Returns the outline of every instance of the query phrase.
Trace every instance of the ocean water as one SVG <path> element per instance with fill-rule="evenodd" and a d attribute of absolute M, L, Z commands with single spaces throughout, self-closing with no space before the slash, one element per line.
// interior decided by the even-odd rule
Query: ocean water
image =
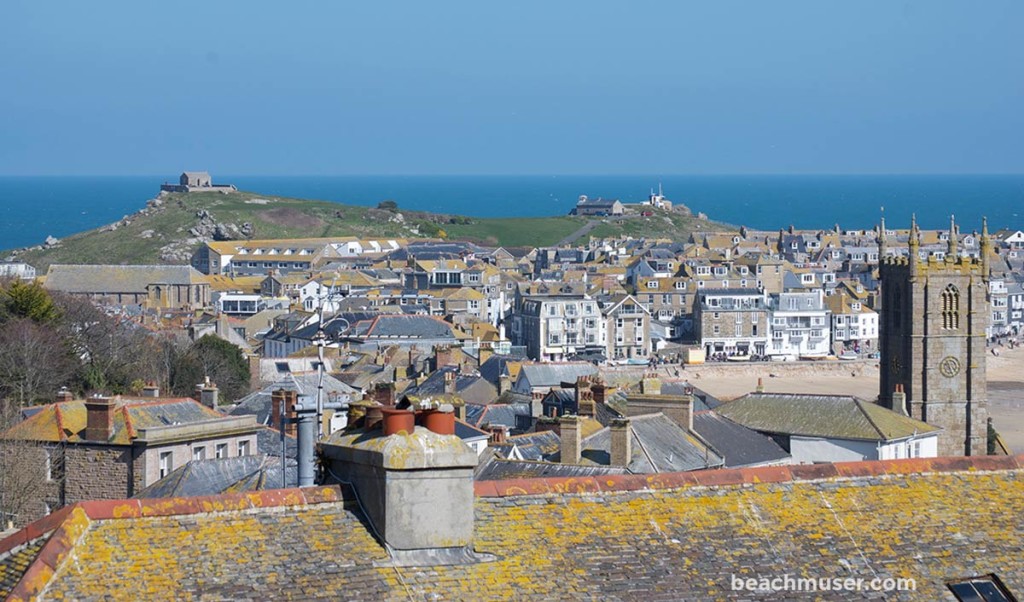
<path fill-rule="evenodd" d="M 373 206 L 385 199 L 395 200 L 401 208 L 483 217 L 551 216 L 567 214 L 581 194 L 637 203 L 661 184 L 666 197 L 718 221 L 760 229 L 796 228 L 870 228 L 884 211 L 889 227 L 906 227 L 913 212 L 924 228 L 944 228 L 953 213 L 964 231 L 979 228 L 982 216 L 987 216 L 992 230 L 1004 227 L 1024 228 L 1024 175 L 874 176 L 680 176 L 635 175 L 619 176 L 237 176 L 214 174 L 215 182 L 235 184 L 240 189 L 268 196 L 285 196 Z M 49 235 L 59 237 L 107 224 L 143 207 L 168 177 L 127 176 L 123 177 L 0 177 L 0 250 L 41 243 Z"/>

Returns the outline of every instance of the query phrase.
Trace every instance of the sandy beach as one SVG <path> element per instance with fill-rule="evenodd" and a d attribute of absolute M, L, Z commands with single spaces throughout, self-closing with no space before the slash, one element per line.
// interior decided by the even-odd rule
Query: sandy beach
<path fill-rule="evenodd" d="M 690 366 L 680 371 L 679 378 L 690 380 L 694 385 L 723 400 L 732 399 L 756 389 L 758 378 L 762 379 L 765 391 L 853 395 L 869 400 L 877 399 L 879 382 L 878 361 L 865 362 L 791 363 L 763 363 L 759 364 Z M 996 429 L 1010 448 L 1017 453 L 1024 453 L 1024 348 L 1009 349 L 1005 347 L 997 347 L 999 355 L 987 354 L 987 368 L 989 395 L 989 411 Z M 668 375 L 672 381 L 676 378 L 674 368 L 670 368 Z"/>

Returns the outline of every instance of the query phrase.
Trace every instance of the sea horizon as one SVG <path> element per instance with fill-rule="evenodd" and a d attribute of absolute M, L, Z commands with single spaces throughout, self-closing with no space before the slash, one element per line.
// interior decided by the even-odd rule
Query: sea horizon
<path fill-rule="evenodd" d="M 981 217 L 988 217 L 990 229 L 1024 227 L 1024 174 L 712 174 L 690 175 L 639 174 L 597 175 L 335 175 L 282 176 L 213 174 L 214 183 L 235 184 L 240 190 L 260 195 L 288 197 L 372 206 L 384 200 L 395 200 L 400 208 L 481 218 L 558 216 L 567 214 L 580 195 L 618 199 L 626 203 L 640 202 L 660 186 L 667 198 L 722 223 L 764 230 L 794 227 L 801 229 L 829 229 L 838 223 L 843 229 L 871 229 L 883 214 L 891 227 L 905 227 L 914 213 L 922 228 L 945 228 L 952 213 L 965 231 L 980 228 Z M 0 248 L 9 249 L 39 244 L 48 236 L 63 237 L 111 223 L 144 207 L 147 200 L 158 195 L 160 183 L 176 181 L 176 176 L 107 175 L 103 176 L 59 175 L 0 175 Z"/>

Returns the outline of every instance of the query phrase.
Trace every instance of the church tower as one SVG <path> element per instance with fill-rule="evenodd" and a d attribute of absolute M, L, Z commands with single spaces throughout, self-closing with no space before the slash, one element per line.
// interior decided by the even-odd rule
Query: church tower
<path fill-rule="evenodd" d="M 879 255 L 882 302 L 880 333 L 881 361 L 879 404 L 944 429 L 940 435 L 938 453 L 943 456 L 984 455 L 987 451 L 987 400 L 985 332 L 989 311 L 987 256 L 990 244 L 986 222 L 983 226 L 980 258 L 960 256 L 956 222 L 951 218 L 946 257 L 921 259 L 919 254 L 920 236 L 916 220 L 912 221 L 908 243 L 909 257 Z M 888 248 L 884 226 L 880 230 L 879 243 L 881 248 Z"/>

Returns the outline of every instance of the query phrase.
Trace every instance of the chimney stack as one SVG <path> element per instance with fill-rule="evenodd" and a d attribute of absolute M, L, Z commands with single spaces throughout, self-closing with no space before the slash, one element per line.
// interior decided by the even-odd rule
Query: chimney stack
<path fill-rule="evenodd" d="M 618 467 L 627 467 L 631 461 L 632 430 L 631 426 L 631 422 L 629 418 L 616 418 L 611 421 L 610 428 L 610 465 Z"/>
<path fill-rule="evenodd" d="M 141 396 L 147 398 L 156 398 L 160 397 L 160 391 L 158 386 L 154 381 L 149 381 L 142 389 Z"/>
<path fill-rule="evenodd" d="M 644 375 L 641 381 L 641 393 L 645 395 L 661 395 L 661 382 L 656 372 L 652 372 Z"/>
<path fill-rule="evenodd" d="M 454 357 L 454 350 L 451 345 L 444 344 L 434 346 L 435 371 L 446 366 L 455 364 Z"/>
<path fill-rule="evenodd" d="M 379 382 L 374 385 L 370 398 L 385 406 L 393 406 L 396 404 L 395 385 L 393 382 Z"/>
<path fill-rule="evenodd" d="M 481 366 L 492 356 L 494 352 L 492 343 L 488 342 L 481 342 L 478 347 L 478 365 Z"/>
<path fill-rule="evenodd" d="M 55 397 L 56 403 L 73 401 L 74 397 L 72 393 L 66 387 L 62 387 L 57 393 Z"/>
<path fill-rule="evenodd" d="M 219 393 L 216 384 L 212 383 L 207 376 L 202 383 L 196 385 L 196 399 L 205 406 L 215 410 L 217 409 Z"/>
<path fill-rule="evenodd" d="M 906 394 L 902 383 L 897 383 L 892 397 L 892 406 L 894 410 L 905 416 L 909 416 L 906 401 Z"/>
<path fill-rule="evenodd" d="M 591 385 L 591 389 L 595 405 L 605 405 L 607 393 L 608 388 L 602 379 L 598 376 Z"/>
<path fill-rule="evenodd" d="M 446 370 L 444 373 L 444 394 L 454 395 L 457 391 L 457 382 L 458 370 Z"/>
<path fill-rule="evenodd" d="M 581 460 L 581 430 L 580 419 L 578 416 L 570 415 L 559 418 L 560 432 L 560 462 L 563 464 L 579 464 Z"/>
<path fill-rule="evenodd" d="M 499 375 L 498 390 L 499 395 L 505 393 L 511 389 L 511 379 L 509 375 L 505 374 Z"/>
<path fill-rule="evenodd" d="M 272 404 L 270 420 L 270 425 L 279 431 L 283 430 L 288 436 L 296 437 L 296 425 L 292 420 L 295 416 L 295 406 L 298 400 L 298 393 L 295 391 L 280 389 L 272 392 Z M 281 417 L 282 407 L 284 409 L 286 422 L 283 426 L 281 423 Z"/>
<path fill-rule="evenodd" d="M 86 415 L 86 421 L 85 440 L 90 441 L 99 441 L 104 442 L 109 441 L 113 434 L 113 423 L 115 404 L 110 398 L 97 395 L 85 401 Z"/>
<path fill-rule="evenodd" d="M 367 517 L 387 549 L 390 558 L 376 566 L 419 567 L 446 565 L 462 565 L 491 560 L 495 557 L 474 550 L 474 492 L 473 473 L 478 461 L 477 453 L 455 435 L 440 434 L 417 426 L 408 436 L 382 436 L 376 433 L 355 432 L 333 436 L 320 444 L 321 460 L 329 469 L 325 471 L 327 480 L 351 483 L 365 507 Z"/>
<path fill-rule="evenodd" d="M 489 442 L 490 445 L 499 444 L 504 444 L 507 440 L 508 432 L 508 428 L 506 425 L 498 424 L 488 424 L 485 429 L 490 433 Z"/>
<path fill-rule="evenodd" d="M 585 376 L 579 376 L 575 384 L 575 399 L 577 407 L 577 414 L 583 416 L 594 417 L 595 413 L 594 395 L 591 389 L 591 383 L 589 377 Z"/>

